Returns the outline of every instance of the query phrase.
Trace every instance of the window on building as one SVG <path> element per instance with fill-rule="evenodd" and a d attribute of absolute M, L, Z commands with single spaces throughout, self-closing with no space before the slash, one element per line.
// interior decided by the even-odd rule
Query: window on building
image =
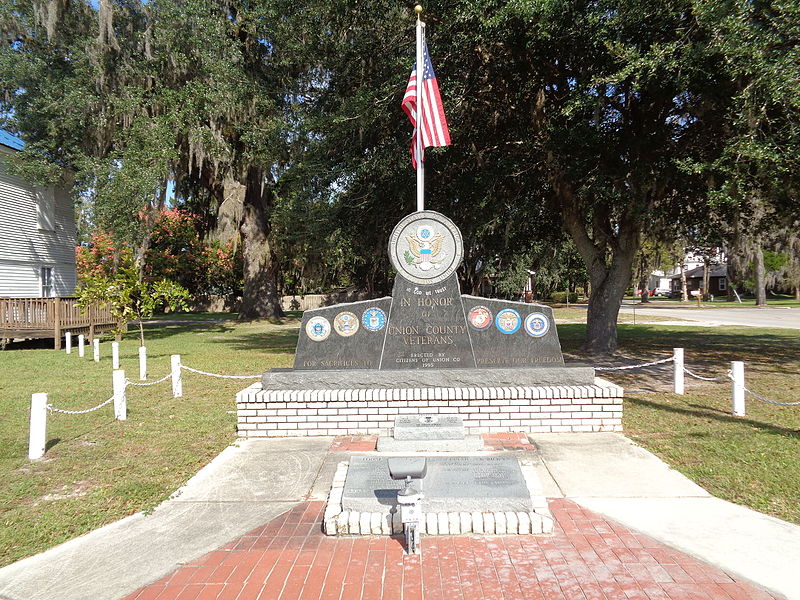
<path fill-rule="evenodd" d="M 38 229 L 42 230 L 55 231 L 55 196 L 53 187 L 37 188 L 36 196 L 37 206 L 37 221 Z"/>
<path fill-rule="evenodd" d="M 718 288 L 721 292 L 726 290 L 726 279 L 725 277 L 720 277 L 722 278 L 719 278 Z"/>
<path fill-rule="evenodd" d="M 53 297 L 52 272 L 52 267 L 41 267 L 41 297 Z"/>

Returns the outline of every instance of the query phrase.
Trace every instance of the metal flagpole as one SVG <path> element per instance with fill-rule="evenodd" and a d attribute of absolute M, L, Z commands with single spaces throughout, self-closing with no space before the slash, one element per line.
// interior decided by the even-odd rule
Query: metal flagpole
<path fill-rule="evenodd" d="M 424 116 L 424 87 L 423 78 L 424 72 L 423 53 L 424 31 L 425 24 L 419 19 L 423 8 L 419 4 L 414 7 L 417 15 L 416 32 L 416 126 L 415 149 L 417 184 L 417 211 L 424 211 L 424 173 L 422 132 L 421 127 Z"/>

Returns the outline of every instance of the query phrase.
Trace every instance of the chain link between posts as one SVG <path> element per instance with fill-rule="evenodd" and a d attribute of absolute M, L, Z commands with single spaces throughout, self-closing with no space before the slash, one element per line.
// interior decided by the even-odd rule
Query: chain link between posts
<path fill-rule="evenodd" d="M 183 365 L 181 365 L 181 369 L 185 370 L 199 374 L 218 378 L 233 379 L 254 379 L 261 378 L 261 375 L 224 375 L 207 372 L 196 369 Z"/>
<path fill-rule="evenodd" d="M 724 375 L 717 377 L 705 377 L 697 374 L 684 367 L 683 371 L 692 377 L 700 380 L 712 382 L 715 381 L 719 381 L 727 379 L 733 379 L 731 370 L 728 370 Z"/>
<path fill-rule="evenodd" d="M 636 365 L 631 365 L 615 367 L 595 367 L 595 370 L 602 371 L 610 371 L 627 370 L 647 367 L 670 362 L 674 361 L 674 357 L 669 357 L 664 359 Z"/>
<path fill-rule="evenodd" d="M 86 414 L 95 411 L 105 406 L 114 400 L 114 396 L 110 397 L 110 398 L 96 406 L 85 410 L 77 410 L 75 411 L 55 408 L 52 404 L 47 404 L 46 408 L 51 412 L 71 415 Z"/>
<path fill-rule="evenodd" d="M 126 386 L 130 385 L 133 386 L 137 386 L 141 387 L 152 386 L 163 382 L 172 377 L 172 373 L 169 373 L 162 378 L 155 381 L 149 382 L 134 382 L 126 378 L 125 382 Z"/>

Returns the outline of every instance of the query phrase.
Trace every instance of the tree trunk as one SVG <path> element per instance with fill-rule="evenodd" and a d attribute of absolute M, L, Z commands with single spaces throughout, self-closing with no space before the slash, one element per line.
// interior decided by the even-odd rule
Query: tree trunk
<path fill-rule="evenodd" d="M 794 289 L 794 293 L 795 299 L 796 301 L 800 301 L 800 286 L 795 286 Z"/>
<path fill-rule="evenodd" d="M 704 267 L 703 274 L 702 291 L 701 293 L 704 300 L 710 300 L 710 262 L 708 258 L 704 256 Z"/>
<path fill-rule="evenodd" d="M 764 262 L 763 251 L 760 240 L 758 240 L 755 256 L 755 283 L 756 305 L 759 306 L 767 306 L 766 295 L 765 269 Z"/>
<path fill-rule="evenodd" d="M 270 227 L 268 218 L 272 203 L 272 190 L 265 186 L 264 170 L 254 167 L 248 168 L 244 205 L 240 230 L 242 239 L 244 287 L 239 319 L 271 319 L 283 316 L 277 289 L 277 262 L 274 258 L 269 240 Z"/>
<path fill-rule="evenodd" d="M 641 226 L 634 217 L 632 209 L 625 211 L 613 228 L 607 225 L 604 231 L 591 230 L 595 238 L 590 237 L 590 229 L 580 202 L 575 196 L 569 183 L 556 175 L 553 181 L 553 187 L 559 199 L 563 221 L 586 265 L 591 284 L 587 317 L 586 337 L 581 349 L 585 354 L 612 354 L 617 349 L 617 318 L 625 291 L 631 280 L 633 264 L 639 244 Z M 596 223 L 603 217 L 597 217 Z"/>

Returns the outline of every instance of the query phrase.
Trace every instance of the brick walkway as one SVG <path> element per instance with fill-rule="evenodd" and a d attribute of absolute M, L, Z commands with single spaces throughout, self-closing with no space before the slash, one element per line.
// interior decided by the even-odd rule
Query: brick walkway
<path fill-rule="evenodd" d="M 723 572 L 562 499 L 549 501 L 556 523 L 555 536 L 427 537 L 422 538 L 422 556 L 403 556 L 400 538 L 326 537 L 321 532 L 322 502 L 305 502 L 280 517 L 128 596 L 126 600 L 181 600 L 356 599 L 495 600 L 757 600 L 777 598 Z"/>

